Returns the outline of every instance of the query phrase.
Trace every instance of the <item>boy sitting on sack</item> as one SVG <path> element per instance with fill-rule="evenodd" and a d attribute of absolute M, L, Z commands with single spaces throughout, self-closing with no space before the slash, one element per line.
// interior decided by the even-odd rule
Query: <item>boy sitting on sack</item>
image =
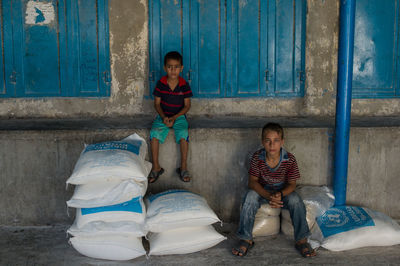
<path fill-rule="evenodd" d="M 300 177 L 300 175 L 295 157 L 283 148 L 284 140 L 284 134 L 283 129 L 278 123 L 267 123 L 262 130 L 262 142 L 263 148 L 255 152 L 252 157 L 249 171 L 248 190 L 243 201 L 241 209 L 239 226 L 237 234 L 240 240 L 238 246 L 232 249 L 232 253 L 237 256 L 245 256 L 250 248 L 254 247 L 254 242 L 252 236 L 252 232 L 256 213 L 262 203 L 269 203 L 272 208 L 283 208 L 289 210 L 294 229 L 295 247 L 303 257 L 311 257 L 317 255 L 306 240 L 310 233 L 306 218 L 306 209 L 302 200 L 295 191 L 296 186 L 296 182 Z"/>

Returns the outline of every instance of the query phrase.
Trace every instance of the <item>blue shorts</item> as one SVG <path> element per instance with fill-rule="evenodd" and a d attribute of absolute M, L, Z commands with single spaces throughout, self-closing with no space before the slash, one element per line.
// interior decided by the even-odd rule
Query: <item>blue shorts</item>
<path fill-rule="evenodd" d="M 167 136 L 169 132 L 170 128 L 166 126 L 163 122 L 163 119 L 158 115 L 154 121 L 153 122 L 152 127 L 150 131 L 150 140 L 154 138 L 159 139 L 160 143 L 164 143 L 165 139 Z M 188 130 L 188 123 L 185 115 L 182 115 L 177 118 L 174 123 L 172 127 L 174 130 L 176 143 L 178 143 L 179 144 L 181 139 L 183 139 L 187 141 L 189 141 Z"/>

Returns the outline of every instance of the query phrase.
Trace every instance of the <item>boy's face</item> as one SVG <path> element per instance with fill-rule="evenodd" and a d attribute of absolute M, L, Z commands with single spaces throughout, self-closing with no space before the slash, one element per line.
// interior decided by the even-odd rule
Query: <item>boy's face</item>
<path fill-rule="evenodd" d="M 170 79 L 178 79 L 180 72 L 182 72 L 183 68 L 183 65 L 181 65 L 180 61 L 174 59 L 171 59 L 167 60 L 166 64 L 164 67 L 164 69 Z"/>
<path fill-rule="evenodd" d="M 277 132 L 275 131 L 269 130 L 264 133 L 264 135 L 262 141 L 262 143 L 268 155 L 273 156 L 271 157 L 279 156 L 280 154 L 280 150 L 284 143 L 284 140 L 283 140 L 281 135 Z"/>

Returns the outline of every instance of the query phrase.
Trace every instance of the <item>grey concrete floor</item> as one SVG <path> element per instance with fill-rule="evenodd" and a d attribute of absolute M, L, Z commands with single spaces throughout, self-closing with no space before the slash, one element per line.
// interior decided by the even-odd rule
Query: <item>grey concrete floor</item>
<path fill-rule="evenodd" d="M 363 248 L 341 252 L 333 252 L 320 248 L 317 257 L 306 259 L 302 258 L 293 247 L 293 242 L 281 234 L 274 236 L 255 239 L 255 245 L 245 258 L 234 257 L 230 252 L 232 246 L 236 241 L 232 233 L 232 224 L 222 227 L 216 226 L 217 230 L 228 237 L 228 241 L 223 241 L 218 245 L 209 249 L 190 254 L 184 255 L 152 256 L 148 259 L 144 256 L 128 261 L 110 261 L 93 259 L 81 255 L 69 245 L 65 233 L 69 225 L 57 225 L 53 226 L 29 227 L 0 227 L 0 265 L 192 265 L 303 265 L 307 264 L 324 265 L 340 264 L 345 265 L 400 265 L 400 245 L 385 247 L 373 247 Z"/>

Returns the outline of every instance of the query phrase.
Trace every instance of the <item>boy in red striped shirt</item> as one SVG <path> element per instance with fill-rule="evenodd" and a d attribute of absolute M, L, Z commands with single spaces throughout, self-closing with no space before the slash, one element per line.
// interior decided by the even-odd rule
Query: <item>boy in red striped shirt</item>
<path fill-rule="evenodd" d="M 248 191 L 243 201 L 241 210 L 239 226 L 237 234 L 240 240 L 238 246 L 232 249 L 233 254 L 239 256 L 245 256 L 247 252 L 254 244 L 252 237 L 252 233 L 256 212 L 262 203 L 268 202 L 272 208 L 283 208 L 289 210 L 294 229 L 295 247 L 300 252 L 303 257 L 309 257 L 317 255 L 306 240 L 310 233 L 306 219 L 306 210 L 302 200 L 295 191 L 296 186 L 296 182 L 300 177 L 300 175 L 295 157 L 283 148 L 284 140 L 284 134 L 283 129 L 278 123 L 267 123 L 262 130 L 262 143 L 264 147 L 253 154 L 249 171 Z"/>
<path fill-rule="evenodd" d="M 181 166 L 176 170 L 181 180 L 185 182 L 190 182 L 190 176 L 187 167 L 188 141 L 188 124 L 185 114 L 189 111 L 191 104 L 190 97 L 193 96 L 190 86 L 180 75 L 183 69 L 183 58 L 178 52 L 173 51 L 166 54 L 164 58 L 164 69 L 167 75 L 161 78 L 157 83 L 153 93 L 154 97 L 154 106 L 158 114 L 156 118 L 153 122 L 150 134 L 153 166 L 148 178 L 149 183 L 154 183 L 165 170 L 160 165 L 158 159 L 159 147 L 159 143 L 163 143 L 169 132 L 170 128 L 174 129 L 176 142 L 180 144 L 181 158 Z"/>

